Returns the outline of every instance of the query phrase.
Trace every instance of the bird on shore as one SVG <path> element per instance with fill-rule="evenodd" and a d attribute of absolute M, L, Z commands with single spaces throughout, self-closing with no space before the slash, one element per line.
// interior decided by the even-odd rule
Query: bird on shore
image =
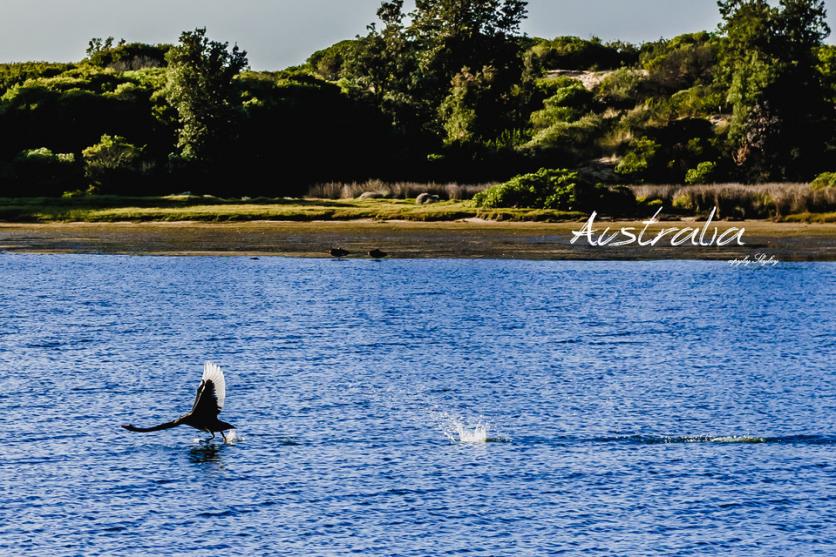
<path fill-rule="evenodd" d="M 387 257 L 388 254 L 384 252 L 379 249 L 375 248 L 375 249 L 369 251 L 368 254 L 371 257 L 375 259 L 381 259 Z"/>
<path fill-rule="evenodd" d="M 329 252 L 331 256 L 335 257 L 340 258 L 347 256 L 351 253 L 346 250 L 338 247 L 339 248 L 332 248 Z"/>
<path fill-rule="evenodd" d="M 223 408 L 225 400 L 225 379 L 221 368 L 212 362 L 205 362 L 202 378 L 191 411 L 172 421 L 148 428 L 137 427 L 131 424 L 121 425 L 124 429 L 134 432 L 153 432 L 172 428 L 181 425 L 187 425 L 199 430 L 212 434 L 213 439 L 216 432 L 221 433 L 222 438 L 226 441 L 225 431 L 236 427 L 217 418 Z"/>

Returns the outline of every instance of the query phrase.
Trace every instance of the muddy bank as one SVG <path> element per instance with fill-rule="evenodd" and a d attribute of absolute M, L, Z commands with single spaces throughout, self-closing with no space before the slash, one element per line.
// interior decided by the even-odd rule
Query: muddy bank
<path fill-rule="evenodd" d="M 667 242 L 655 247 L 595 247 L 570 244 L 571 232 L 580 229 L 582 223 L 558 223 L 445 222 L 441 223 L 352 221 L 348 222 L 298 222 L 195 223 L 189 222 L 161 223 L 94 223 L 0 224 L 0 251 L 38 253 L 82 253 L 172 255 L 242 255 L 327 257 L 330 247 L 339 246 L 352 252 L 352 257 L 365 257 L 368 250 L 378 248 L 397 258 L 425 258 L 596 259 L 707 259 L 722 260 L 762 252 L 774 255 L 781 260 L 836 260 L 836 224 L 796 224 L 756 221 L 716 223 L 720 232 L 731 226 L 746 228 L 745 246 L 703 247 L 687 246 L 671 247 Z M 642 226 L 635 223 L 601 223 L 609 227 Z M 663 226 L 694 226 L 693 223 L 663 223 Z"/>

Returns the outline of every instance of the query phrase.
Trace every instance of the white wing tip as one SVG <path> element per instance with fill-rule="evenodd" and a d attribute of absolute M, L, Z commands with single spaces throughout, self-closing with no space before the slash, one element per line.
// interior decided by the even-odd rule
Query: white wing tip
<path fill-rule="evenodd" d="M 225 401 L 225 381 L 223 372 L 220 366 L 210 361 L 206 361 L 204 364 L 204 369 L 202 377 L 203 380 L 210 380 L 214 383 L 218 402 L 219 408 L 223 408 Z"/>
<path fill-rule="evenodd" d="M 204 364 L 204 376 L 211 373 L 222 373 L 221 367 L 211 361 L 206 361 Z"/>

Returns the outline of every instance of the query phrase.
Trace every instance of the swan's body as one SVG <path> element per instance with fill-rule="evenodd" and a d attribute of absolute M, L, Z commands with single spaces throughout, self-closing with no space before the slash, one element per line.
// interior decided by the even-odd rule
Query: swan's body
<path fill-rule="evenodd" d="M 181 425 L 187 425 L 205 432 L 211 433 L 213 437 L 216 432 L 220 432 L 225 439 L 224 431 L 235 428 L 234 426 L 217 418 L 224 405 L 225 399 L 225 382 L 222 370 L 219 366 L 210 362 L 205 362 L 202 379 L 197 391 L 193 406 L 190 412 L 172 421 L 148 428 L 141 428 L 128 424 L 121 426 L 131 432 L 153 432 L 172 428 Z"/>
<path fill-rule="evenodd" d="M 342 248 L 336 247 L 338 248 L 332 248 L 329 252 L 331 256 L 338 258 L 346 257 L 346 256 L 350 255 L 350 252 Z"/>
<path fill-rule="evenodd" d="M 381 259 L 387 257 L 388 254 L 384 252 L 379 249 L 374 249 L 370 251 L 369 250 L 368 255 L 371 257 L 375 259 Z"/>

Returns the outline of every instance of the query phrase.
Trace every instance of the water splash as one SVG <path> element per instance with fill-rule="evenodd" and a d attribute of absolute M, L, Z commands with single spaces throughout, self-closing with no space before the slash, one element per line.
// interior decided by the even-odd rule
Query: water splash
<path fill-rule="evenodd" d="M 369 404 L 386 409 L 390 413 L 399 414 L 422 429 L 428 425 L 440 431 L 447 440 L 457 444 L 507 443 L 511 441 L 510 437 L 494 433 L 494 426 L 483 417 L 465 418 L 461 415 L 447 410 L 449 406 L 447 402 L 440 400 L 440 392 L 420 385 L 412 385 L 410 389 L 405 389 L 395 385 L 386 385 L 381 387 L 365 386 L 363 390 Z M 446 388 L 443 393 L 450 392 Z"/>
<path fill-rule="evenodd" d="M 455 427 L 455 436 L 447 432 L 447 437 L 452 440 L 457 440 L 462 443 L 484 443 L 488 442 L 488 425 L 479 423 L 471 428 L 468 427 L 463 424 L 457 424 Z"/>
<path fill-rule="evenodd" d="M 432 414 L 434 419 L 438 424 L 444 436 L 453 443 L 474 444 L 479 444 L 495 442 L 507 442 L 511 440 L 505 436 L 497 435 L 490 436 L 492 425 L 480 417 L 474 420 L 467 421 L 456 415 L 446 412 L 434 411 Z"/>
<path fill-rule="evenodd" d="M 732 435 L 722 436 L 700 435 L 630 435 L 628 436 L 610 437 L 600 438 L 599 440 L 605 442 L 624 442 L 642 444 L 674 444 L 707 443 L 746 444 L 756 444 L 772 442 L 778 439 L 749 435 Z"/>
<path fill-rule="evenodd" d="M 225 438 L 224 442 L 227 444 L 236 444 L 243 441 L 244 438 L 240 432 L 236 429 L 232 429 L 225 433 Z"/>
<path fill-rule="evenodd" d="M 193 438 L 192 442 L 196 444 L 211 444 L 215 442 L 219 442 L 222 444 L 232 445 L 243 441 L 244 439 L 243 435 L 236 429 L 232 429 L 225 432 L 225 438 L 218 434 L 214 438 L 198 437 Z"/>

